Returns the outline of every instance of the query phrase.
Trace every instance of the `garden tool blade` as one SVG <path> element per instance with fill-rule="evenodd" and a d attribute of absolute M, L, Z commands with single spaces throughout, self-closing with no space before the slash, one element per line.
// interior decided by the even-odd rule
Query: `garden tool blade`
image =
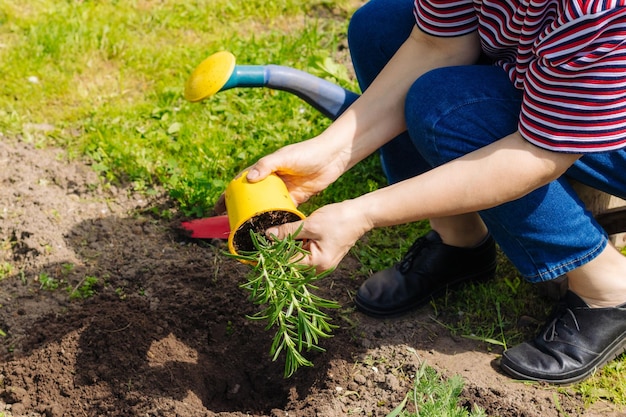
<path fill-rule="evenodd" d="M 197 219 L 181 223 L 181 227 L 189 237 L 201 239 L 228 239 L 230 232 L 229 220 L 227 215 Z"/>

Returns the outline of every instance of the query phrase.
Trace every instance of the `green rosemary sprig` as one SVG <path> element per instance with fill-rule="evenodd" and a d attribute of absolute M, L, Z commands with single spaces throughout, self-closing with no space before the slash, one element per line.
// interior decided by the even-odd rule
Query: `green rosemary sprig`
<path fill-rule="evenodd" d="M 302 242 L 296 240 L 291 236 L 281 240 L 277 239 L 271 240 L 261 234 L 251 231 L 251 238 L 256 250 L 233 256 L 238 259 L 248 261 L 253 265 L 245 283 L 240 286 L 250 292 L 250 298 L 255 304 L 265 306 L 258 312 L 249 318 L 257 320 L 267 320 L 266 331 L 276 326 L 276 331 L 270 351 L 273 360 L 276 360 L 281 352 L 285 352 L 285 365 L 284 376 L 289 377 L 301 366 L 313 366 L 313 363 L 302 355 L 303 350 L 325 351 L 318 344 L 320 338 L 332 337 L 331 331 L 338 326 L 330 324 L 330 317 L 321 310 L 340 307 L 336 302 L 324 299 L 312 293 L 310 289 L 317 289 L 314 282 L 327 276 L 332 270 L 317 274 L 315 268 L 297 263 L 308 253 L 302 246 Z"/>

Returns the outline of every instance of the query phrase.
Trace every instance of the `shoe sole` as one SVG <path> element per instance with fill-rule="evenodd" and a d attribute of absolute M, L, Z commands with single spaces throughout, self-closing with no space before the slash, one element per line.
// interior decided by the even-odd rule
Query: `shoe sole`
<path fill-rule="evenodd" d="M 478 283 L 485 282 L 495 277 L 497 263 L 495 261 L 491 267 L 485 271 L 462 277 L 448 284 L 444 287 L 438 289 L 425 296 L 418 299 L 402 307 L 392 310 L 381 310 L 373 308 L 359 299 L 358 294 L 355 298 L 355 303 L 359 311 L 369 316 L 382 319 L 389 318 L 396 318 L 425 305 L 431 300 L 445 293 L 446 291 L 454 289 L 468 283 Z"/>
<path fill-rule="evenodd" d="M 507 364 L 504 356 L 500 362 L 500 366 L 506 373 L 515 378 L 521 380 L 529 380 L 541 382 L 545 382 L 558 385 L 567 385 L 582 381 L 598 370 L 603 368 L 605 365 L 621 355 L 622 353 L 626 352 L 626 333 L 624 333 L 619 341 L 613 346 L 609 346 L 596 360 L 591 362 L 581 373 L 565 378 L 542 378 L 542 377 L 526 375 L 518 371 Z"/>

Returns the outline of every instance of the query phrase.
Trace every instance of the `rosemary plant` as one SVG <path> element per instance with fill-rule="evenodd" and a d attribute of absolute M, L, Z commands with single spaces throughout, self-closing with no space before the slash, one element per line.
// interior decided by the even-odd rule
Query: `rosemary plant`
<path fill-rule="evenodd" d="M 250 293 L 250 298 L 255 304 L 263 306 L 261 310 L 249 318 L 257 320 L 267 320 L 267 331 L 275 326 L 276 330 L 269 354 L 275 362 L 281 352 L 285 351 L 285 364 L 284 377 L 290 377 L 301 366 L 313 366 L 312 362 L 303 356 L 302 350 L 325 351 L 318 344 L 320 338 L 332 337 L 331 332 L 335 325 L 330 324 L 330 317 L 322 309 L 340 307 L 337 303 L 317 296 L 309 290 L 318 288 L 312 283 L 327 276 L 331 271 L 326 271 L 317 275 L 315 268 L 298 263 L 307 252 L 302 246 L 302 242 L 290 236 L 282 240 L 271 240 L 259 233 L 250 231 L 255 250 L 234 256 L 235 258 L 249 262 L 253 268 L 242 287 Z"/>

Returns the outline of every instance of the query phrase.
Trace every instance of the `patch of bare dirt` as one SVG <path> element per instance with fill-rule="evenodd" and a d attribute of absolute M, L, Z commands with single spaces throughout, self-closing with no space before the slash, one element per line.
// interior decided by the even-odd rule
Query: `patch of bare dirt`
<path fill-rule="evenodd" d="M 339 301 L 344 307 L 331 313 L 337 326 L 333 338 L 322 342 L 327 351 L 310 355 L 316 367 L 299 369 L 293 378 L 283 379 L 283 362 L 272 362 L 268 356 L 272 336 L 262 324 L 245 318 L 256 310 L 240 287 L 248 268 L 223 255 L 224 243 L 184 240 L 176 229 L 181 219 L 166 221 L 150 216 L 152 206 L 168 207 L 166 195 L 150 199 L 123 189 L 102 185 L 88 166 L 78 162 L 66 162 L 63 151 L 36 149 L 25 143 L 0 140 L 0 266 L 12 265 L 12 271 L 0 283 L 0 329 L 7 334 L 0 341 L 0 411 L 9 416 L 304 416 L 384 416 L 399 404 L 412 385 L 414 372 L 424 360 L 445 375 L 460 374 L 467 380 L 463 396 L 464 406 L 480 405 L 492 416 L 554 417 L 567 415 L 608 416 L 624 415 L 604 403 L 586 410 L 579 399 L 546 386 L 521 384 L 503 376 L 495 364 L 500 352 L 472 340 L 452 337 L 445 328 L 431 319 L 432 309 L 427 306 L 401 319 L 379 321 L 354 311 L 352 297 L 362 280 L 355 259 L 346 259 L 338 270 L 321 283 L 320 295 Z M 94 297 L 70 300 L 67 289 L 82 288 L 88 276 L 97 278 Z"/>

